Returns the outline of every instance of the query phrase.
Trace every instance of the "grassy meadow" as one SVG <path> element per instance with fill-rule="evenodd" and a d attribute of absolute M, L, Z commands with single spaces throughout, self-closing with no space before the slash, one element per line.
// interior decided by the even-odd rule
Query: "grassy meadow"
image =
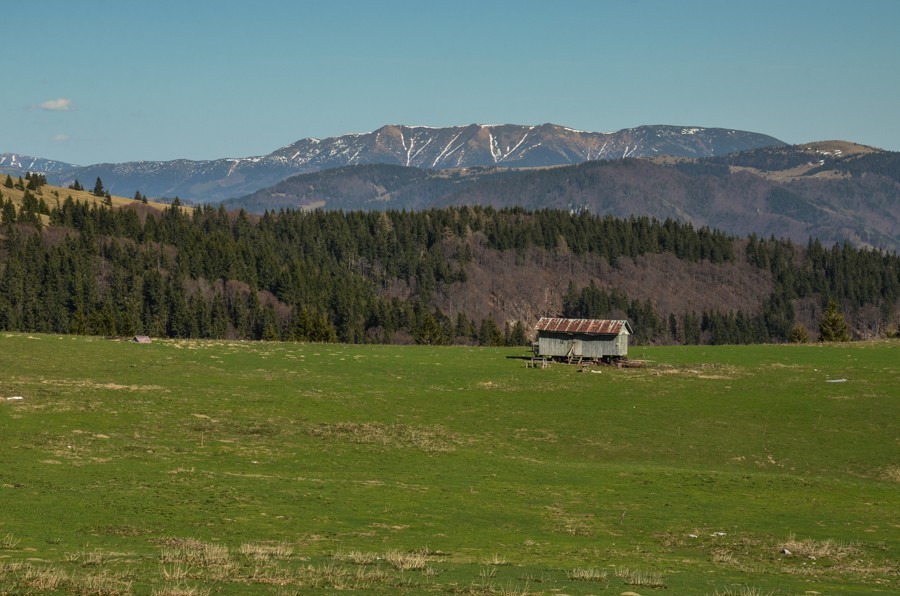
<path fill-rule="evenodd" d="M 831 345 L 711 347 L 632 347 L 631 356 L 652 361 L 646 368 L 526 368 L 521 349 L 181 341 L 155 341 L 150 345 L 75 336 L 1 334 L 0 339 L 0 593 L 171 594 L 300 594 L 346 590 L 377 593 L 564 594 L 863 594 L 900 592 L 900 342 Z"/>
<path fill-rule="evenodd" d="M 29 191 L 39 199 L 43 199 L 51 210 L 59 204 L 63 203 L 69 196 L 75 201 L 91 205 L 101 205 L 104 199 L 96 196 L 88 190 L 76 190 L 50 185 L 44 185 L 34 191 Z M 8 188 L 0 186 L 0 193 L 4 198 L 8 198 L 20 209 L 23 202 L 24 191 L 16 188 Z M 138 203 L 132 198 L 111 195 L 110 200 L 112 208 L 117 208 L 136 205 Z M 146 207 L 161 211 L 169 207 L 169 204 L 152 201 L 147 201 Z M 46 216 L 42 216 L 42 220 L 46 225 L 49 220 Z M 194 208 L 187 206 L 181 207 L 189 212 Z M 0 175 L 0 181 L 5 180 L 6 175 Z M 18 177 L 12 176 L 13 181 L 17 181 Z M 90 181 L 90 185 L 92 189 L 94 182 Z M 87 184 L 86 180 L 81 183 Z"/>

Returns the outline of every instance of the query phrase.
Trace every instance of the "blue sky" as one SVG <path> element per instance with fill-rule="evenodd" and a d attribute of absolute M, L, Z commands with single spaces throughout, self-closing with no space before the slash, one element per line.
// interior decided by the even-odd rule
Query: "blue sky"
<path fill-rule="evenodd" d="M 649 123 L 733 128 L 769 134 L 791 143 L 830 139 L 844 139 L 900 151 L 900 2 L 893 0 L 830 1 L 631 0 L 609 1 L 403 1 L 399 0 L 253 1 L 33 0 L 14 2 L 0 14 L 0 34 L 5 54 L 6 85 L 0 101 L 0 150 L 80 164 L 139 160 L 204 159 L 265 154 L 299 139 L 369 131 L 385 124 L 458 125 L 473 123 L 557 124 L 593 131 L 611 131 Z"/>

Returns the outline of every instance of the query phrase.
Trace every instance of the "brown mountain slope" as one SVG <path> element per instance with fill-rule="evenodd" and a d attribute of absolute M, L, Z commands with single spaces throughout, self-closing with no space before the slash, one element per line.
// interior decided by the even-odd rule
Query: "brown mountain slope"
<path fill-rule="evenodd" d="M 492 315 L 499 321 L 535 321 L 549 313 L 559 313 L 562 309 L 562 297 L 570 281 L 580 288 L 592 282 L 599 288 L 608 291 L 616 289 L 641 302 L 650 301 L 662 312 L 678 314 L 711 310 L 757 312 L 771 292 L 773 285 L 769 274 L 739 259 L 736 263 L 713 264 L 708 261 L 691 262 L 680 260 L 670 253 L 639 256 L 634 259 L 622 258 L 612 267 L 605 259 L 588 256 L 577 257 L 563 252 L 552 253 L 541 249 L 531 249 L 522 255 L 513 251 L 499 252 L 479 248 L 477 238 L 473 241 L 475 258 L 466 267 L 467 281 L 441 288 L 435 300 L 436 306 L 449 313 L 463 312 L 478 320 Z"/>

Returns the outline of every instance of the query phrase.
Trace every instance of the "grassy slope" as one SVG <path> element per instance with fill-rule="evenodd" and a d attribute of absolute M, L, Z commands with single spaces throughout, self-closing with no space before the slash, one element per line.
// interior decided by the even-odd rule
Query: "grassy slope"
<path fill-rule="evenodd" d="M 51 209 L 56 205 L 57 198 L 61 204 L 70 195 L 74 200 L 90 204 L 101 204 L 102 198 L 97 197 L 88 191 L 78 191 L 50 185 L 45 185 L 36 191 L 31 191 L 36 196 L 44 200 Z M 9 198 L 18 208 L 21 204 L 25 192 L 14 188 L 8 188 L 0 185 L 0 191 L 4 198 Z M 111 196 L 112 206 L 117 208 L 132 205 L 141 204 L 132 198 Z M 147 206 L 161 211 L 168 207 L 168 204 L 148 201 Z M 5 180 L 5 175 L 0 175 L 0 180 Z M 18 179 L 13 177 L 14 182 Z"/>
<path fill-rule="evenodd" d="M 900 343 L 823 346 L 637 348 L 635 356 L 655 360 L 654 367 L 579 374 L 573 368 L 525 369 L 515 350 L 245 343 L 157 342 L 149 346 L 87 338 L 6 334 L 0 337 L 0 592 L 21 590 L 56 572 L 61 590 L 87 590 L 97 581 L 112 590 L 144 592 L 196 585 L 232 593 L 320 590 L 344 587 L 386 592 L 420 591 L 618 593 L 664 583 L 672 593 L 716 593 L 745 584 L 766 593 L 895 591 L 900 588 L 897 550 L 900 546 L 900 462 L 897 433 Z M 425 570 L 401 570 L 387 560 L 393 550 L 426 552 Z M 293 554 L 253 555 L 250 546 L 290 545 Z M 575 568 L 607 573 L 604 581 L 570 580 Z M 363 566 L 361 553 L 374 553 L 383 558 Z M 787 544 L 794 556 L 778 553 Z"/>

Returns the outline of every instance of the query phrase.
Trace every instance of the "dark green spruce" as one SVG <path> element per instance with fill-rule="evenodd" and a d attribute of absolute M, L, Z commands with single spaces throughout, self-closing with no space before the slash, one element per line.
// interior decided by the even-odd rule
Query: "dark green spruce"
<path fill-rule="evenodd" d="M 565 254 L 573 259 L 602 258 L 612 265 L 648 254 L 671 253 L 680 262 L 731 264 L 741 259 L 769 272 L 774 282 L 773 294 L 755 312 L 733 311 L 727 306 L 695 312 L 662 312 L 655 299 L 630 297 L 623 291 L 575 281 L 558 289 L 563 309 L 545 315 L 631 319 L 640 343 L 743 343 L 787 341 L 797 324 L 797 304 L 821 313 L 829 302 L 884 331 L 896 323 L 900 286 L 900 259 L 896 255 L 844 245 L 826 247 L 814 241 L 805 247 L 774 239 L 736 239 L 711 229 L 646 218 L 617 219 L 563 211 L 458 207 L 412 212 L 279 211 L 257 216 L 207 206 L 188 211 L 176 203 L 160 213 L 136 201 L 125 209 L 55 198 L 51 205 L 27 188 L 20 208 L 0 196 L 0 330 L 125 336 L 136 334 L 182 338 L 228 338 L 330 342 L 415 342 L 430 344 L 528 345 L 526 328 L 536 321 L 474 319 L 469 311 L 443 312 L 437 305 L 442 292 L 468 282 L 467 265 L 491 252 Z M 28 177 L 39 188 L 44 180 Z"/>

